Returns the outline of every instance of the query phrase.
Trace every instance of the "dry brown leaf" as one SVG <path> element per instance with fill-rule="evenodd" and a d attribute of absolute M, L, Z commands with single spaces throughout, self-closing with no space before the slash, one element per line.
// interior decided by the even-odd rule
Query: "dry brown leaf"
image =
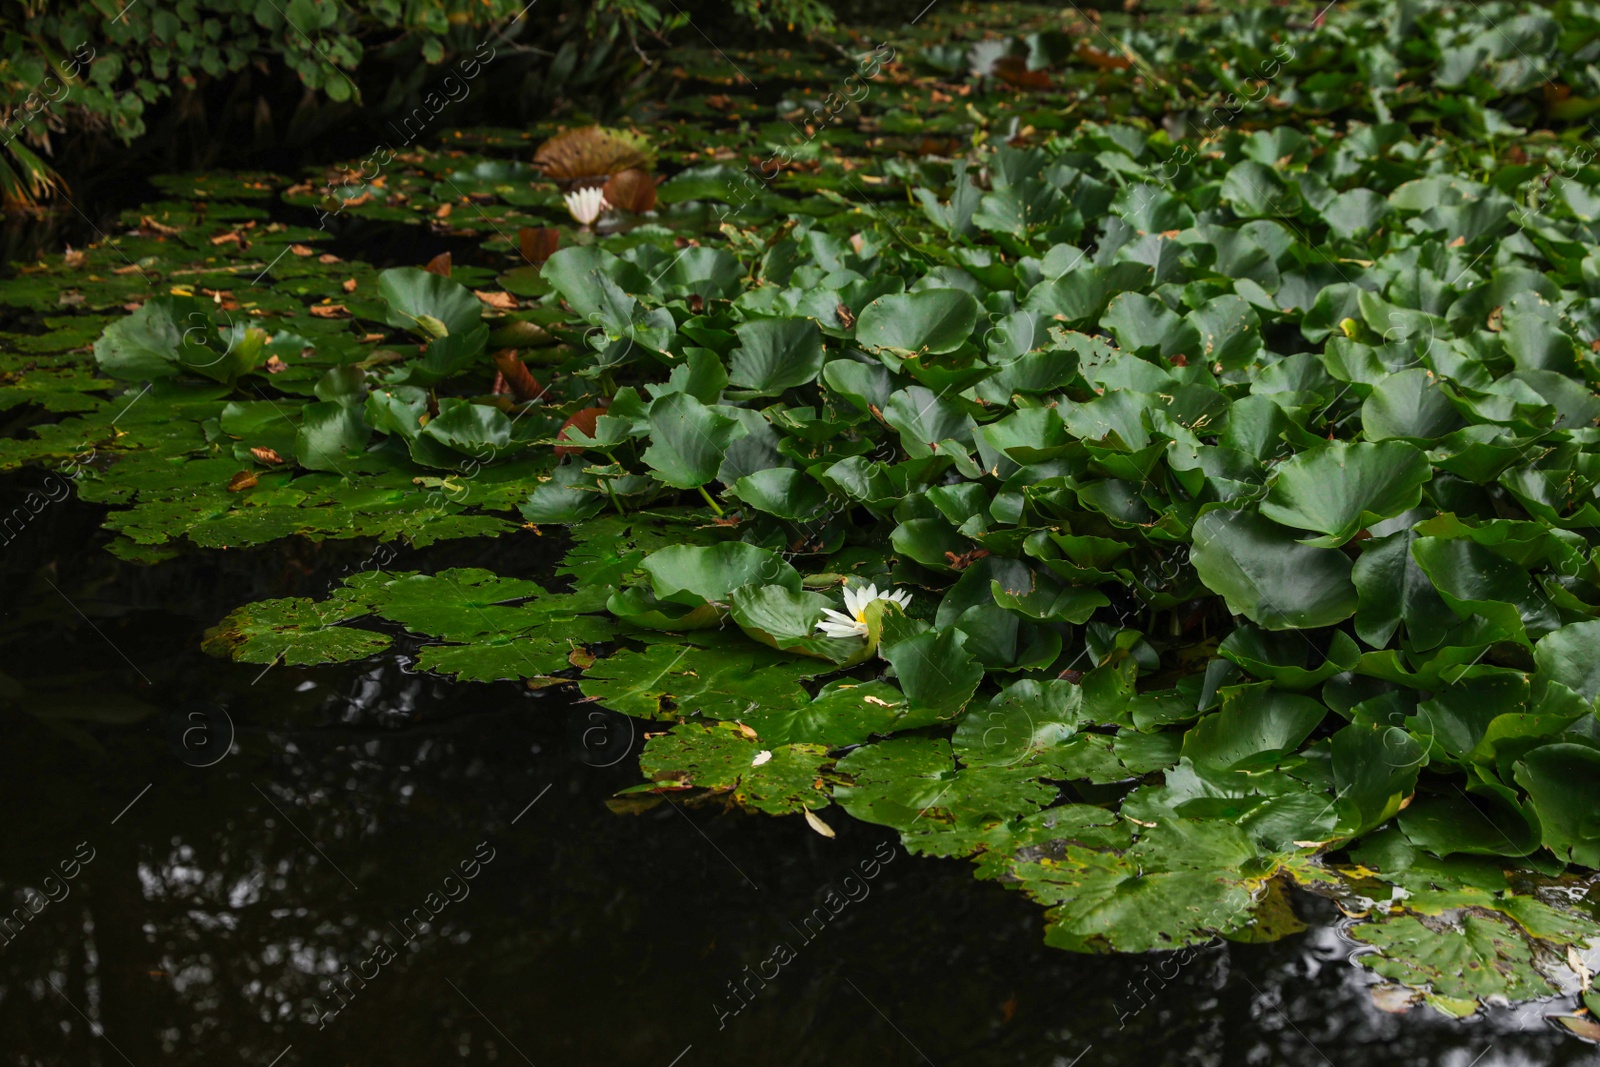
<path fill-rule="evenodd" d="M 280 465 L 285 462 L 274 449 L 256 446 L 250 449 L 251 453 L 258 461 L 271 465 Z"/>
<path fill-rule="evenodd" d="M 290 246 L 290 253 L 298 257 L 309 257 L 316 254 L 315 249 L 309 246 L 301 244 L 295 244 Z"/>
<path fill-rule="evenodd" d="M 542 144 L 535 153 L 533 166 L 551 180 L 564 184 L 595 178 L 606 177 L 630 168 L 648 168 L 651 162 L 651 152 L 647 141 L 641 136 L 628 131 L 592 126 L 560 132 Z"/>
<path fill-rule="evenodd" d="M 551 227 L 525 227 L 518 230 L 519 249 L 524 259 L 536 265 L 542 264 L 550 258 L 559 247 L 559 231 Z"/>
<path fill-rule="evenodd" d="M 638 214 L 653 210 L 656 205 L 656 179 L 641 169 L 629 168 L 610 177 L 603 189 L 604 199 L 615 208 Z"/>
<path fill-rule="evenodd" d="M 1090 66 L 1100 70 L 1124 70 L 1132 67 L 1132 60 L 1124 55 L 1110 53 L 1086 42 L 1081 42 L 1073 53 Z M 1092 17 L 1098 12 L 1089 12 Z"/>
<path fill-rule="evenodd" d="M 353 277 L 345 280 L 341 284 L 341 291 L 347 294 L 352 293 L 357 289 L 357 281 Z"/>
<path fill-rule="evenodd" d="M 425 266 L 424 271 L 447 279 L 451 276 L 453 265 L 452 254 L 447 251 L 434 256 Z"/>
<path fill-rule="evenodd" d="M 317 260 L 319 264 L 328 265 L 339 263 L 344 261 L 338 256 L 331 253 L 323 253 L 317 256 Z"/>
<path fill-rule="evenodd" d="M 567 432 L 569 428 L 590 437 L 594 436 L 597 426 L 597 418 L 606 413 L 606 409 L 601 407 L 591 407 L 578 410 L 564 422 L 557 435 L 557 441 L 569 440 Z M 580 446 L 568 446 L 557 444 L 554 450 L 558 457 L 579 453 L 585 450 Z"/>
<path fill-rule="evenodd" d="M 1037 91 L 1049 90 L 1053 84 L 1047 72 L 1028 70 L 1026 58 L 1008 55 L 999 58 L 994 64 L 993 73 L 1000 80 L 1013 87 Z"/>
<path fill-rule="evenodd" d="M 240 492 L 255 487 L 258 482 L 257 475 L 252 471 L 240 471 L 232 477 L 226 487 L 228 492 Z"/>
<path fill-rule="evenodd" d="M 348 317 L 348 312 L 345 306 L 336 304 L 312 305 L 308 310 L 313 317 L 330 318 Z"/>
<path fill-rule="evenodd" d="M 434 213 L 434 218 L 444 219 L 449 217 L 453 210 L 453 205 L 447 202 L 439 206 Z"/>
<path fill-rule="evenodd" d="M 505 378 L 513 393 L 518 399 L 526 401 L 536 399 L 543 395 L 544 389 L 523 364 L 515 349 L 501 349 L 493 355 L 493 360 L 498 370 Z"/>
<path fill-rule="evenodd" d="M 276 374 L 288 369 L 288 365 L 281 360 L 278 356 L 274 355 L 269 357 L 264 365 L 264 369 L 270 374 Z"/>
<path fill-rule="evenodd" d="M 518 308 L 519 304 L 516 298 L 510 294 L 502 291 L 482 291 L 474 290 L 474 295 L 487 306 L 502 310 L 514 310 Z"/>

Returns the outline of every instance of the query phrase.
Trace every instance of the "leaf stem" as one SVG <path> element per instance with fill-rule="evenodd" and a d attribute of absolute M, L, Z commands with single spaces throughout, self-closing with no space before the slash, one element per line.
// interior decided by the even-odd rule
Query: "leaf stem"
<path fill-rule="evenodd" d="M 720 518 L 724 515 L 724 511 L 715 501 L 707 491 L 703 485 L 697 487 L 700 493 L 716 516 Z"/>
<path fill-rule="evenodd" d="M 627 514 L 626 510 L 613 490 L 610 479 L 605 479 L 605 487 L 608 495 L 619 515 L 626 516 Z"/>

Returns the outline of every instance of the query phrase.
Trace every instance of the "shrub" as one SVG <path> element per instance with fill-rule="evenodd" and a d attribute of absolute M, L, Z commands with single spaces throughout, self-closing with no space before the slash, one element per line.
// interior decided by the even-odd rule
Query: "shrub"
<path fill-rule="evenodd" d="M 26 0 L 0 15 L 0 145 L 0 199 L 12 207 L 34 205 L 61 181 L 42 157 L 52 154 L 54 139 L 70 129 L 105 133 L 127 143 L 145 131 L 146 110 L 163 99 L 256 69 L 287 68 L 309 92 L 336 103 L 368 104 L 373 96 L 393 105 L 416 90 L 417 77 L 398 80 L 384 94 L 364 93 L 360 67 L 376 55 L 403 60 L 410 73 L 472 51 L 486 39 L 514 41 L 533 27 L 562 29 L 568 38 L 553 64 L 575 63 L 582 49 L 603 56 L 624 37 L 641 56 L 640 35 L 662 37 L 686 26 L 691 16 L 669 2 L 666 12 L 649 0 L 548 0 L 529 10 L 525 0 L 151 0 L 125 6 L 120 0 L 97 0 L 78 6 Z M 732 0 L 731 9 L 746 26 L 759 30 L 789 28 L 808 33 L 831 25 L 830 9 L 819 0 Z"/>

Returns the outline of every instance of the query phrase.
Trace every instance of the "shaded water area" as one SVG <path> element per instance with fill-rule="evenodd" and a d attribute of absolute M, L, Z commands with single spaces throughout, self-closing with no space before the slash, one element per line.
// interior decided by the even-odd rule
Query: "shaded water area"
<path fill-rule="evenodd" d="M 822 839 L 801 821 L 666 804 L 640 815 L 613 814 L 606 799 L 632 782 L 645 728 L 557 690 L 454 684 L 408 672 L 404 650 L 347 668 L 262 668 L 213 660 L 198 651 L 200 632 L 235 604 L 253 597 L 319 594 L 368 554 L 360 545 L 295 543 L 242 552 L 190 554 L 149 569 L 120 562 L 97 547 L 99 509 L 66 500 L 42 511 L 2 554 L 4 668 L 25 687 L 7 703 L 0 889 L 9 906 L 43 905 L 0 946 L 0 1047 L 8 1064 L 677 1064 L 1422 1064 L 1443 1066 L 1600 1063 L 1592 1048 L 1549 1029 L 1537 1004 L 1456 1023 L 1420 1010 L 1396 1017 L 1377 1011 L 1328 902 L 1296 898 L 1310 931 L 1267 945 L 1218 944 L 1181 954 L 1091 957 L 1045 947 L 1038 907 L 994 884 L 974 881 L 964 863 L 906 856 L 889 830 L 834 816 L 838 839 Z M 546 552 L 510 560 L 494 541 L 432 548 L 430 565 L 442 567 L 491 556 L 505 573 L 547 573 L 561 546 L 552 535 Z M 25 471 L 4 481 L 7 510 L 38 476 Z M 214 746 L 232 724 L 234 746 L 219 760 Z"/>

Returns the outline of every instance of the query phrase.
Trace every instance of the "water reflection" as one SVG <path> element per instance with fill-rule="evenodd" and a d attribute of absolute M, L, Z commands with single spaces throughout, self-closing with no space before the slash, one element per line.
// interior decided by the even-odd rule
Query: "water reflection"
<path fill-rule="evenodd" d="M 664 805 L 638 816 L 613 815 L 603 801 L 633 778 L 643 727 L 548 690 L 453 685 L 407 672 L 403 652 L 375 665 L 315 671 L 220 664 L 196 653 L 199 629 L 250 597 L 320 592 L 341 550 L 233 553 L 139 570 L 50 534 L 5 556 L 4 670 L 30 695 L 69 687 L 118 714 L 61 716 L 13 699 L 0 713 L 7 728 L 0 785 L 6 808 L 0 898 L 29 914 L 0 949 L 0 1062 L 12 1064 L 646 1064 L 1056 1064 L 1061 1065 L 1412 1064 L 1439 1067 L 1597 1063 L 1592 1048 L 1551 1031 L 1535 1009 L 1457 1023 L 1419 1010 L 1397 1017 L 1377 1010 L 1324 901 L 1296 900 L 1312 931 L 1276 945 L 1212 945 L 1177 967 L 1170 957 L 1081 957 L 1043 947 L 1039 908 L 996 885 L 974 881 L 965 863 L 904 856 L 891 833 L 830 814 L 838 839 L 825 841 L 802 822 Z M 225 705 L 235 733 L 227 757 L 201 767 L 171 746 L 168 709 Z"/>

